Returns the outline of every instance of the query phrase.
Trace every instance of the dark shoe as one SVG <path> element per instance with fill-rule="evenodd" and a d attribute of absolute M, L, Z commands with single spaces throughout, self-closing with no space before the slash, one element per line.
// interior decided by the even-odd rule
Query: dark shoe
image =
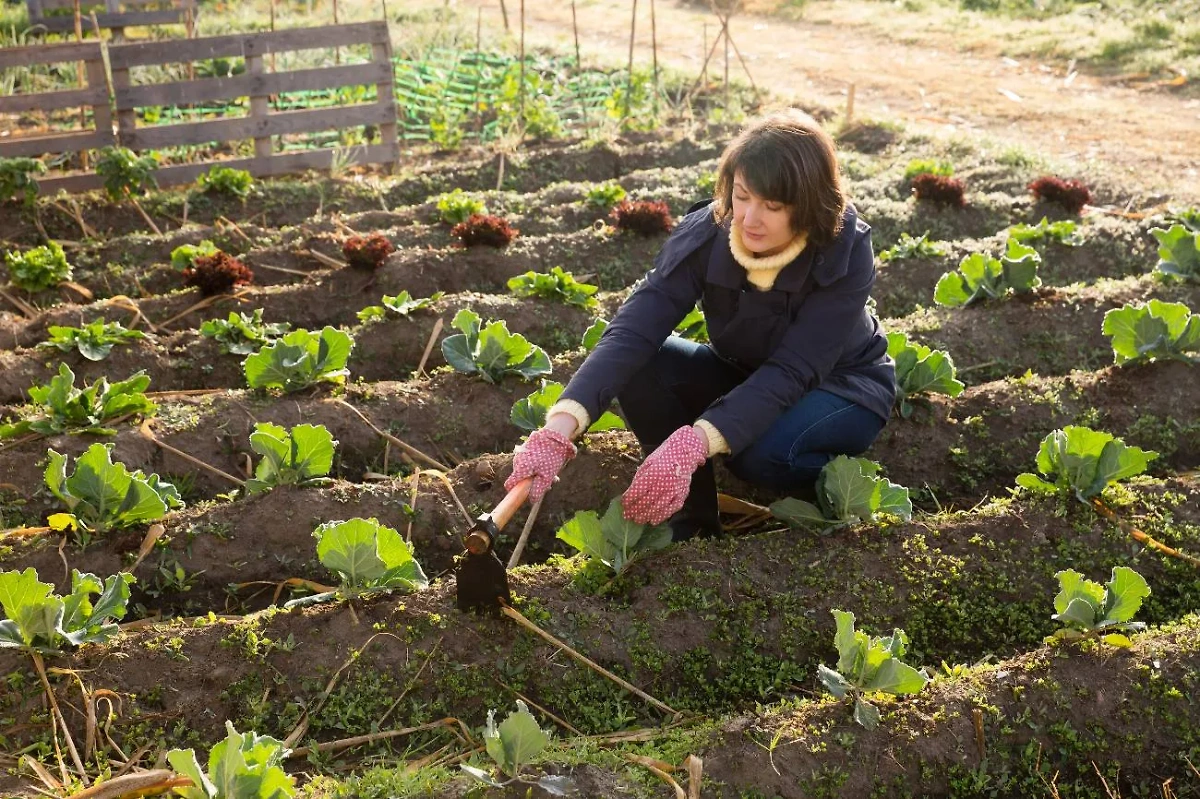
<path fill-rule="evenodd" d="M 678 542 L 696 538 L 716 538 L 722 534 L 722 527 L 718 518 L 703 519 L 692 516 L 684 509 L 671 517 L 667 522 L 672 532 L 672 541 Z"/>

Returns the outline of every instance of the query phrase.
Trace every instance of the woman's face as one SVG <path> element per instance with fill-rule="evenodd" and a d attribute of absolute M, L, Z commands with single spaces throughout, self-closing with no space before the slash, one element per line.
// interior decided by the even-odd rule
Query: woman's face
<path fill-rule="evenodd" d="M 750 191 L 740 171 L 735 173 L 732 196 L 734 223 L 741 228 L 744 246 L 757 256 L 770 256 L 782 251 L 789 245 L 796 234 L 791 227 L 791 209 L 789 205 L 765 199 Z"/>

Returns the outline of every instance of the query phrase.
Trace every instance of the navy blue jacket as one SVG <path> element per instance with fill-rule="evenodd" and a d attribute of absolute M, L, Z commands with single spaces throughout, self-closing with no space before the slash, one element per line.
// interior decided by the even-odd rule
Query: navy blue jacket
<path fill-rule="evenodd" d="M 715 225 L 709 204 L 687 213 L 656 257 L 654 267 L 636 286 L 561 396 L 581 403 L 595 420 L 639 369 L 648 363 L 682 318 L 700 301 L 714 352 L 746 373 L 746 380 L 707 408 L 702 416 L 723 434 L 733 455 L 759 439 L 784 411 L 792 407 L 808 392 L 817 387 L 859 404 L 887 420 L 895 395 L 894 364 L 887 355 L 887 339 L 866 304 L 875 276 L 869 226 L 848 205 L 841 234 L 828 248 L 809 247 L 780 271 L 771 290 L 761 291 L 751 285 L 730 251 L 728 225 Z"/>

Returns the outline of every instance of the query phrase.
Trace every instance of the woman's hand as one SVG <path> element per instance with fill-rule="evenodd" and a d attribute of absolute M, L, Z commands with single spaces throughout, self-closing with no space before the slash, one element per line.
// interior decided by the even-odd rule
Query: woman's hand
<path fill-rule="evenodd" d="M 555 414 L 544 427 L 532 433 L 526 441 L 515 450 L 512 474 L 505 480 L 505 488 L 511 490 L 518 482 L 529 477 L 533 478 L 529 494 L 530 502 L 536 502 L 542 499 L 553 483 L 565 463 L 575 456 L 577 450 L 570 440 L 569 435 L 577 425 L 573 417 L 566 414 Z"/>
<path fill-rule="evenodd" d="M 692 474 L 708 459 L 708 439 L 700 428 L 690 425 L 679 428 L 642 462 L 623 497 L 623 511 L 625 519 L 642 524 L 659 524 L 681 509 L 689 492 Z"/>

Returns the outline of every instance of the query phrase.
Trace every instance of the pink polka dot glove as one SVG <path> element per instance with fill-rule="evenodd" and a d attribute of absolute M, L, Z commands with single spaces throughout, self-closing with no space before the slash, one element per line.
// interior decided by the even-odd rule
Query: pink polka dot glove
<path fill-rule="evenodd" d="M 532 433 L 524 443 L 516 448 L 513 463 L 513 473 L 505 480 L 505 489 L 510 490 L 523 479 L 533 477 L 529 494 L 530 502 L 537 502 L 546 494 L 565 463 L 576 455 L 577 450 L 568 437 L 559 432 L 546 428 L 540 428 Z"/>
<path fill-rule="evenodd" d="M 689 425 L 678 429 L 642 462 L 623 497 L 624 518 L 642 524 L 659 524 L 681 509 L 689 492 L 691 476 L 708 458 L 708 443 L 704 433 Z"/>

